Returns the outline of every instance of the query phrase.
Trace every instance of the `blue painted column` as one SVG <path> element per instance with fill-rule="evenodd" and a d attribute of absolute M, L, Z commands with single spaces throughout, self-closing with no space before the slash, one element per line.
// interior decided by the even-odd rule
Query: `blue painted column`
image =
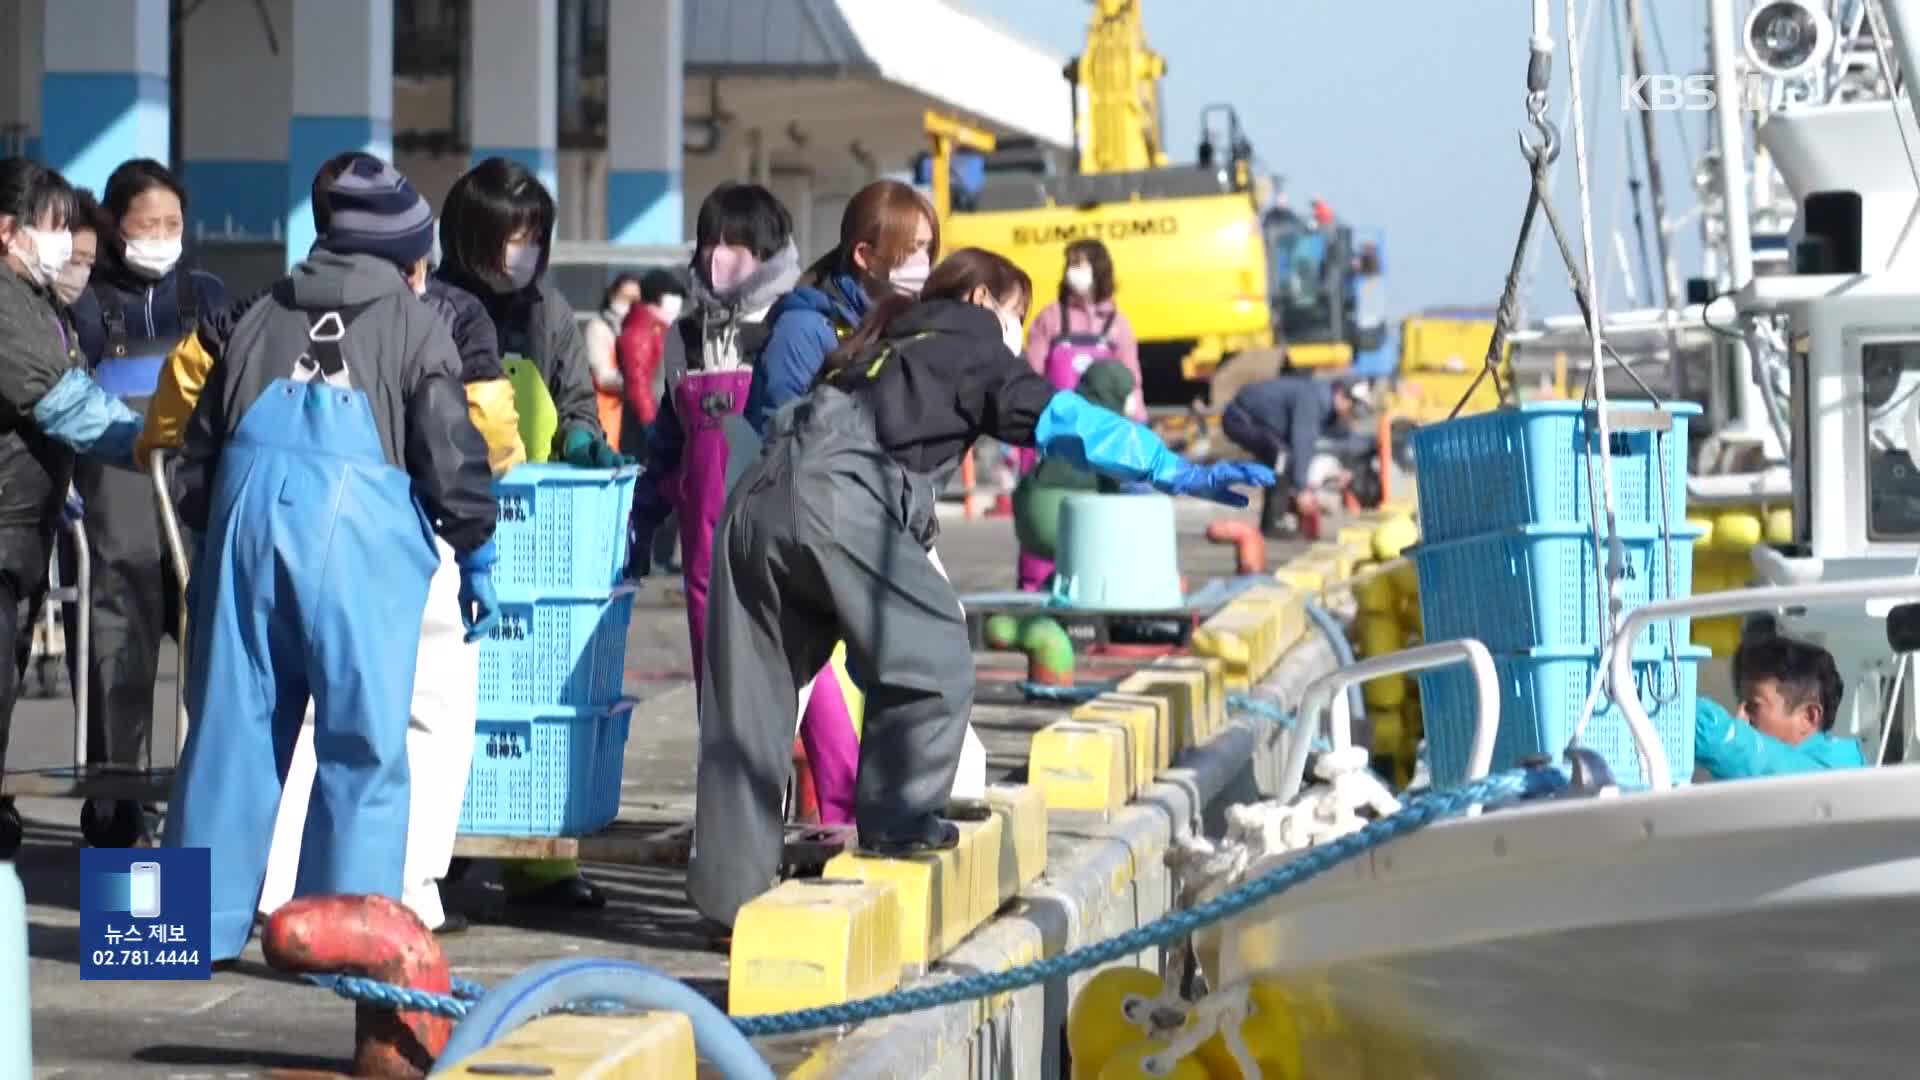
<path fill-rule="evenodd" d="M 287 211 L 289 118 L 291 114 L 293 56 L 284 36 L 293 26 L 294 0 L 266 0 L 266 9 L 283 43 L 278 52 L 266 48 L 260 13 L 252 3 L 202 3 L 182 28 L 182 61 L 179 73 L 182 130 L 180 174 L 189 191 L 187 228 L 195 242 L 284 243 Z"/>
<path fill-rule="evenodd" d="M 41 153 L 43 162 L 65 175 L 71 183 L 101 191 L 114 168 L 127 159 L 146 156 L 166 163 L 169 157 L 168 53 L 169 25 L 167 0 L 56 0 L 45 5 L 43 32 L 44 72 L 41 99 Z"/>
<path fill-rule="evenodd" d="M 609 242 L 627 244 L 663 244 L 683 242 L 684 218 L 682 187 L 683 0 L 625 0 L 610 5 L 608 33 L 609 70 L 608 169 L 606 215 Z"/>
<path fill-rule="evenodd" d="M 468 112 L 472 163 L 495 155 L 518 161 L 536 174 L 554 197 L 559 198 L 556 151 L 558 118 L 558 0 L 471 0 L 471 43 L 468 76 Z"/>
<path fill-rule="evenodd" d="M 359 149 L 391 161 L 393 8 L 392 0 L 294 0 L 292 117 L 289 125 L 287 179 L 287 263 L 289 267 L 307 256 L 315 237 L 311 214 L 311 184 L 315 173 L 326 160 L 341 152 Z"/>

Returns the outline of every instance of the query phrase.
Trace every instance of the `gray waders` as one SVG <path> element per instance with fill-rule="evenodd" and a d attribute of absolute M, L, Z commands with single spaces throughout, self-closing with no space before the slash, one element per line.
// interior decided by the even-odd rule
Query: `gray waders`
<path fill-rule="evenodd" d="M 694 843 L 688 894 L 706 918 L 731 927 L 740 906 L 772 887 L 783 851 L 783 796 L 789 776 L 799 689 L 826 664 L 837 641 L 846 641 L 849 667 L 864 677 L 865 710 L 855 795 L 855 818 L 863 845 L 937 839 L 961 756 L 976 681 L 970 644 L 958 596 L 929 556 L 936 499 L 933 480 L 900 467 L 879 445 L 863 401 L 827 387 L 775 417 L 762 457 L 741 476 L 728 498 L 715 538 L 701 709 Z"/>

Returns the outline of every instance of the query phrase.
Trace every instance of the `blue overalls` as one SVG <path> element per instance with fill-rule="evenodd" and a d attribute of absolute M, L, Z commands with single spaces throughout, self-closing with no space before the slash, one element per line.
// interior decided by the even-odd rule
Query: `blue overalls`
<path fill-rule="evenodd" d="M 177 772 L 166 824 L 166 845 L 211 848 L 212 890 L 211 950 L 214 961 L 237 957 L 248 940 L 268 857 L 278 801 L 309 696 L 313 699 L 317 769 L 301 849 L 295 895 L 402 895 L 410 791 L 405 742 L 419 634 L 431 575 L 438 564 L 430 524 L 413 496 L 410 476 L 387 461 L 366 395 L 354 387 L 338 343 L 346 328 L 339 312 L 309 312 L 309 348 L 290 377 L 277 379 L 256 399 L 221 452 L 207 535 L 190 583 L 189 709 L 194 721 Z"/>

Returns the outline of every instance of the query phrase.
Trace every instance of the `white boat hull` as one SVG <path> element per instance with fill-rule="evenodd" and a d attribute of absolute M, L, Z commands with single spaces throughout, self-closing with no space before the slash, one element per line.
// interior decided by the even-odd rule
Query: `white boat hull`
<path fill-rule="evenodd" d="M 1226 925 L 1217 941 L 1219 981 L 1275 980 L 1306 1002 L 1302 1034 L 1309 1077 L 1377 1075 L 1455 1077 L 1912 1076 L 1920 1029 L 1909 1017 L 1920 1002 L 1920 765 L 1721 784 L 1605 799 L 1567 799 L 1444 823 L 1374 851 Z"/>

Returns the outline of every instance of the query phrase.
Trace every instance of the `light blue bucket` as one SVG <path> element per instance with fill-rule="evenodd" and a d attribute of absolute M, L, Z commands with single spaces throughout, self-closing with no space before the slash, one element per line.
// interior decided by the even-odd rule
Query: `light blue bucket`
<path fill-rule="evenodd" d="M 32 1075 L 27 928 L 27 914 L 23 887 L 11 861 L 0 860 L 0 1077 L 28 1077 Z"/>
<path fill-rule="evenodd" d="M 1159 494 L 1131 495 L 1081 494 L 1067 497 L 1061 504 L 1055 578 L 1051 604 L 1089 610 L 1144 612 L 1178 609 L 1183 606 L 1173 499 Z"/>

